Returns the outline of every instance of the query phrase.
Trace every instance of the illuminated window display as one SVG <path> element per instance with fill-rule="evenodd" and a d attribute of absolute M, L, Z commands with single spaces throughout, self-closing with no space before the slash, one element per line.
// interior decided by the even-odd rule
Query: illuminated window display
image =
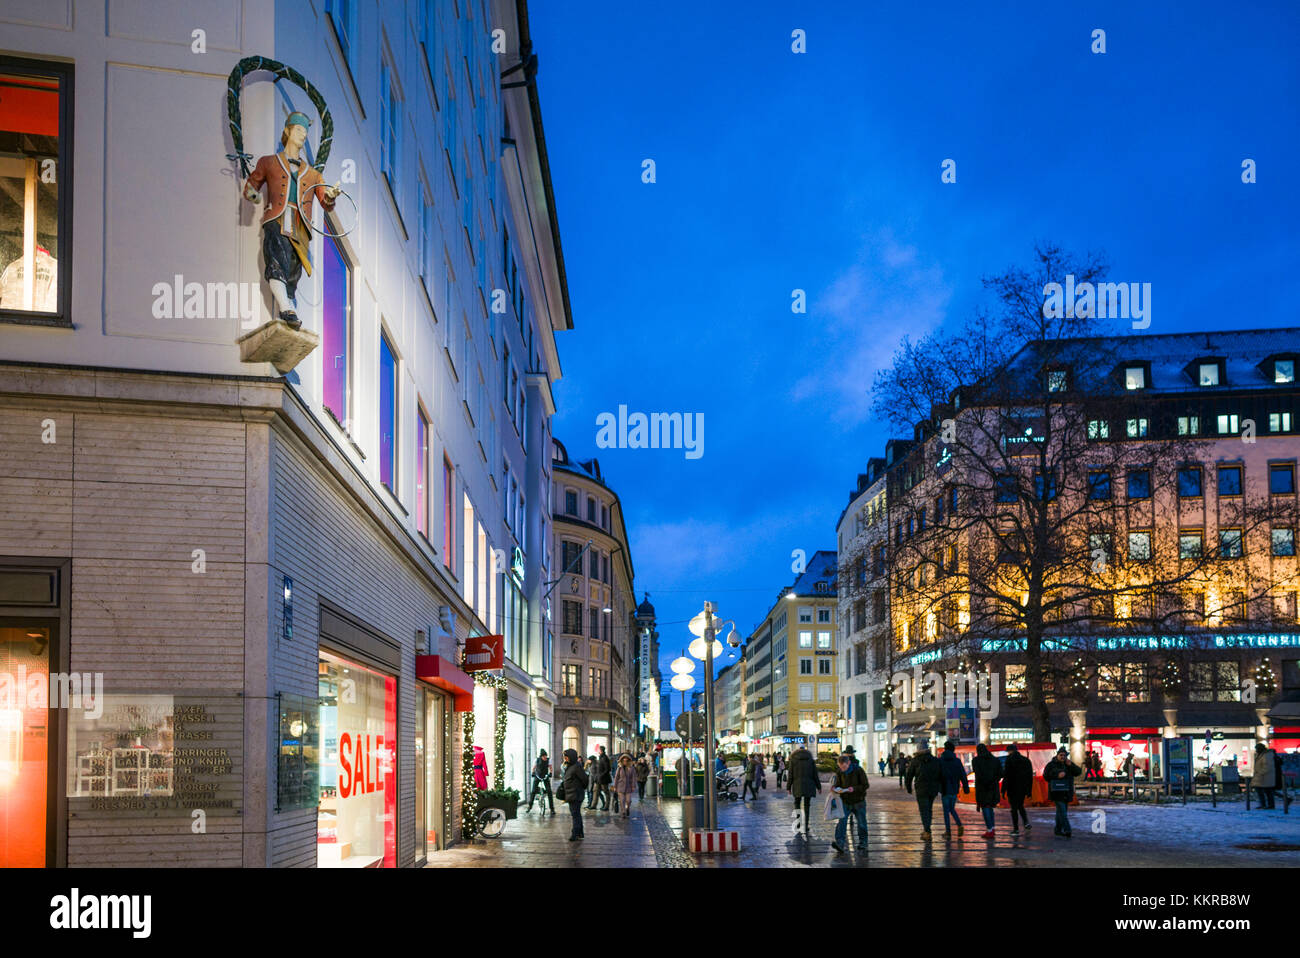
<path fill-rule="evenodd" d="M 444 802 L 446 785 L 447 742 L 451 739 L 446 730 L 447 712 L 445 699 L 436 693 L 421 688 L 417 699 L 415 751 L 416 763 L 416 858 L 424 858 L 445 846 Z"/>
<path fill-rule="evenodd" d="M 0 627 L 0 673 L 6 680 L 0 687 L 0 867 L 44 867 L 46 863 L 45 841 L 48 792 L 48 711 L 41 699 L 27 694 L 34 687 L 48 689 L 50 629 L 41 627 Z"/>
<path fill-rule="evenodd" d="M 317 845 L 319 867 L 396 867 L 396 678 L 379 673 L 333 653 L 321 649 L 319 659 L 320 735 L 322 741 Z"/>

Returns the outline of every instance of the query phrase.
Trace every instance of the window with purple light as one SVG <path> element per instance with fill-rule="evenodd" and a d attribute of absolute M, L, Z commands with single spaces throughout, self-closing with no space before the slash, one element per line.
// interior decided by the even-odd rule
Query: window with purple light
<path fill-rule="evenodd" d="M 347 415 L 349 355 L 350 265 L 332 238 L 325 236 L 323 262 L 322 377 L 324 405 L 346 429 L 349 425 Z"/>
<path fill-rule="evenodd" d="M 396 436 L 397 419 L 396 406 L 396 390 L 397 384 L 395 355 L 386 335 L 382 333 L 380 339 L 379 412 L 380 449 L 379 456 L 380 478 L 382 484 L 395 494 Z"/>

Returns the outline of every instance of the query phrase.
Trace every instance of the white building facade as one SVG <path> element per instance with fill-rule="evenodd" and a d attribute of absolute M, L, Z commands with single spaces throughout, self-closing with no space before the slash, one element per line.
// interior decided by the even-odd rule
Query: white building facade
<path fill-rule="evenodd" d="M 560 374 L 554 332 L 572 327 L 533 70 L 530 58 L 525 4 L 476 0 L 369 4 L 300 0 L 52 5 L 0 0 L 5 52 L 0 79 L 21 105 L 0 113 L 1 255 L 17 263 L 0 306 L 0 426 L 8 450 L 0 476 L 0 669 L 102 675 L 103 710 L 64 708 L 44 730 L 29 716 L 18 770 L 23 831 L 42 836 L 16 853 L 29 865 L 409 866 L 427 862 L 461 836 L 463 715 L 473 709 L 493 785 L 524 787 L 531 754 L 552 736 L 551 641 L 541 596 L 548 573 L 551 384 Z M 318 210 L 295 312 L 320 343 L 286 376 L 269 362 L 242 362 L 238 338 L 271 320 L 257 205 L 245 200 L 226 108 L 227 77 L 242 58 L 259 55 L 290 65 L 317 89 L 330 110 L 334 137 L 323 177 L 344 189 L 331 215 Z M 325 123 L 309 96 L 295 84 L 253 71 L 241 86 L 239 125 L 250 158 L 275 153 L 291 112 L 311 118 L 305 158 L 314 163 Z M 468 635 L 502 635 L 505 645 L 504 778 L 496 767 L 497 702 L 462 669 L 461 646 Z"/>

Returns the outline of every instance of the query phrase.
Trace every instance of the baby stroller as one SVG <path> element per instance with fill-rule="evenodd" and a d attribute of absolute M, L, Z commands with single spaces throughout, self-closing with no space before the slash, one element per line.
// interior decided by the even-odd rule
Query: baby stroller
<path fill-rule="evenodd" d="M 715 776 L 716 794 L 718 799 L 734 801 L 738 799 L 739 795 L 737 790 L 738 782 L 729 769 L 717 772 Z"/>

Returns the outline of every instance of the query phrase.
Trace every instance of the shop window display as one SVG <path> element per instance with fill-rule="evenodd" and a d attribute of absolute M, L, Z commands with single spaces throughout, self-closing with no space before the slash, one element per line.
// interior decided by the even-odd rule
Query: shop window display
<path fill-rule="evenodd" d="M 319 867 L 396 867 L 396 679 L 371 670 L 324 649 L 319 654 L 319 677 L 321 760 L 317 842 Z"/>

